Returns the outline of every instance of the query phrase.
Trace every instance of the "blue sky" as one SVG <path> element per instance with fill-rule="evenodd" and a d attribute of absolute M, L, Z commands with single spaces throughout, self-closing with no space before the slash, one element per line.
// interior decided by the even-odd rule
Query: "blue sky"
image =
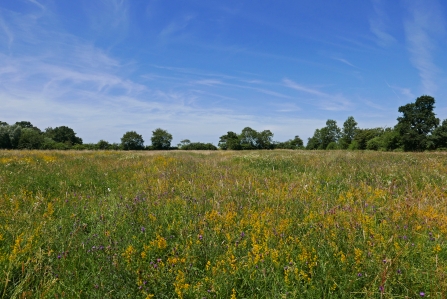
<path fill-rule="evenodd" d="M 247 126 L 259 131 L 269 129 L 274 133 L 274 140 L 284 141 L 298 135 L 306 142 L 316 129 L 324 126 L 327 119 L 335 119 L 341 127 L 348 116 L 353 116 L 362 128 L 394 126 L 399 115 L 397 107 L 414 101 L 419 95 L 428 94 L 436 98 L 435 112 L 440 119 L 447 119 L 447 34 L 446 30 L 447 2 L 431 0 L 422 1 L 348 0 L 251 1 L 239 0 L 216 1 L 124 0 L 0 0 L 0 120 L 10 123 L 26 119 L 42 129 L 64 125 L 71 127 L 86 142 L 96 142 L 102 139 L 117 143 L 126 131 L 136 130 L 149 145 L 152 131 L 159 127 L 167 130 L 174 136 L 173 145 L 184 139 L 217 144 L 219 137 L 229 131 L 239 132 Z"/>

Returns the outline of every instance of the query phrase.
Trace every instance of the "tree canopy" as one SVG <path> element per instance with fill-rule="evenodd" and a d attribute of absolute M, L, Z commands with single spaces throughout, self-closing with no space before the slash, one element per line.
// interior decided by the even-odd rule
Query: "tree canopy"
<path fill-rule="evenodd" d="M 415 103 L 410 103 L 406 105 L 399 107 L 398 111 L 403 114 L 402 116 L 397 118 L 398 123 L 395 128 L 399 133 L 404 150 L 413 151 L 421 151 L 435 147 L 429 137 L 433 131 L 439 124 L 440 120 L 438 119 L 433 111 L 434 110 L 435 98 L 425 95 L 416 99 Z"/>
<path fill-rule="evenodd" d="M 171 145 L 171 142 L 173 138 L 171 134 L 167 132 L 167 131 L 160 128 L 158 128 L 151 133 L 153 133 L 151 139 L 152 144 L 152 148 L 158 150 L 163 150 L 170 149 Z"/>
<path fill-rule="evenodd" d="M 125 133 L 121 139 L 121 145 L 124 150 L 140 150 L 144 149 L 144 141 L 141 135 L 134 131 L 129 131 Z"/>

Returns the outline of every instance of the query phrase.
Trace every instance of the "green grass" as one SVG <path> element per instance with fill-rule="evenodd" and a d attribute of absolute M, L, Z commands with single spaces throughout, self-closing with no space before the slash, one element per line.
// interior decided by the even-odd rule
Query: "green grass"
<path fill-rule="evenodd" d="M 447 231 L 447 156 L 442 153 L 397 153 L 330 151 L 283 151 L 212 152 L 92 152 L 22 151 L 0 151 L 0 298 L 421 298 L 443 298 L 447 291 L 447 251 L 445 238 Z"/>

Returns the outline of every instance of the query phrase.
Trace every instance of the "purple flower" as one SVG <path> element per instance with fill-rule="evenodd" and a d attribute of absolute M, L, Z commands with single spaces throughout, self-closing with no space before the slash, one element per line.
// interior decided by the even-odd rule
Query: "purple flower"
<path fill-rule="evenodd" d="M 202 234 L 201 236 L 200 234 L 198 238 L 200 239 L 198 240 L 200 240 L 204 239 L 203 238 Z"/>
<path fill-rule="evenodd" d="M 357 275 L 358 277 L 362 277 L 362 273 L 359 272 Z"/>
<path fill-rule="evenodd" d="M 245 235 L 245 233 L 243 232 L 241 232 L 241 237 L 242 239 Z"/>
<path fill-rule="evenodd" d="M 145 227 L 141 227 L 141 232 L 145 232 Z"/>
<path fill-rule="evenodd" d="M 423 296 L 424 298 L 425 294 L 424 292 L 420 292 L 419 294 L 422 298 Z"/>
<path fill-rule="evenodd" d="M 382 292 L 384 292 L 384 287 L 382 286 L 379 287 L 380 292 L 384 293 Z"/>
<path fill-rule="evenodd" d="M 398 269 L 397 272 L 399 274 L 401 274 L 402 273 L 401 269 Z"/>

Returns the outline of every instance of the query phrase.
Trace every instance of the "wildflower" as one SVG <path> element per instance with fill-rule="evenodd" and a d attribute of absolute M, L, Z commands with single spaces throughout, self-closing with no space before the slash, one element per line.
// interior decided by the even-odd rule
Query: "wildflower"
<path fill-rule="evenodd" d="M 422 298 L 423 296 L 424 298 L 425 294 L 424 292 L 420 292 L 419 294 Z"/>
<path fill-rule="evenodd" d="M 198 236 L 199 240 L 202 240 L 204 238 L 202 237 L 204 236 L 200 235 Z"/>
<path fill-rule="evenodd" d="M 379 287 L 380 292 L 384 293 L 382 292 L 384 292 L 384 287 L 382 286 Z"/>
<path fill-rule="evenodd" d="M 357 275 L 358 277 L 362 277 L 362 273 L 359 272 Z"/>
<path fill-rule="evenodd" d="M 143 232 L 145 232 L 145 227 L 141 227 L 141 232 L 145 233 Z"/>

